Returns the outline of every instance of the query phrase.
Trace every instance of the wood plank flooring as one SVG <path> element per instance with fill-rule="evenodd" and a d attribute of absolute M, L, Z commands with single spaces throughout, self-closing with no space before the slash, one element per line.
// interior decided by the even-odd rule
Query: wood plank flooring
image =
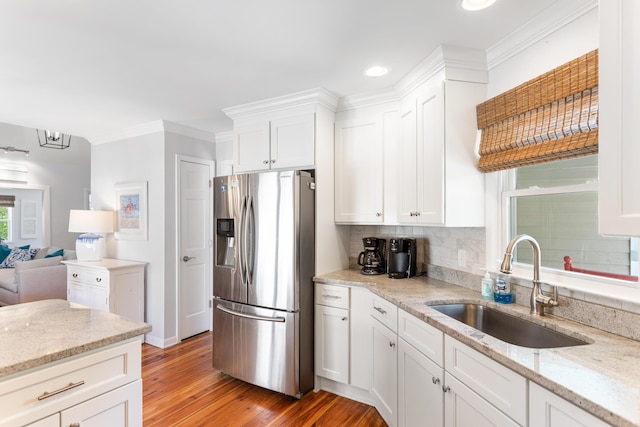
<path fill-rule="evenodd" d="M 144 343 L 142 349 L 143 404 L 143 423 L 145 427 L 158 426 L 221 426 L 347 426 L 352 427 L 387 426 L 375 409 L 370 406 L 323 391 L 307 393 L 299 400 L 231 378 L 212 367 L 212 332 L 190 338 L 175 346 L 163 350 Z"/>

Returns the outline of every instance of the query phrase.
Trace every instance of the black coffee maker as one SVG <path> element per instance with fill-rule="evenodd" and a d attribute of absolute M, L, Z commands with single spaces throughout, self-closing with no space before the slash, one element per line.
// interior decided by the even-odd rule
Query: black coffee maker
<path fill-rule="evenodd" d="M 389 277 L 394 279 L 411 277 L 416 275 L 416 239 L 397 238 L 399 239 L 390 239 L 388 266 L 388 273 Z"/>
<path fill-rule="evenodd" d="M 358 259 L 358 264 L 362 266 L 361 273 L 367 275 L 375 275 L 384 274 L 386 270 L 386 266 L 384 257 L 386 245 L 386 240 L 373 237 L 363 238 L 364 251 L 359 254 Z"/>

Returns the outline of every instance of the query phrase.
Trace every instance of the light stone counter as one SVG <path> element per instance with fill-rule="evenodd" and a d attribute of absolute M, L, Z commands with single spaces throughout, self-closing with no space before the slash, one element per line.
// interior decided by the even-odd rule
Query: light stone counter
<path fill-rule="evenodd" d="M 479 282 L 478 292 L 427 277 L 393 280 L 384 275 L 376 276 L 364 276 L 357 270 L 345 270 L 324 275 L 314 278 L 316 282 L 366 287 L 373 292 L 478 351 L 609 423 L 618 426 L 640 426 L 640 342 L 628 339 L 551 315 L 540 318 L 531 318 L 528 307 L 514 304 L 503 305 L 481 299 Z M 585 339 L 593 343 L 587 345 L 552 349 L 530 349 L 509 344 L 478 331 L 430 308 L 427 304 L 462 303 L 482 303 L 494 307 L 516 316 L 525 318 L 565 333 Z"/>
<path fill-rule="evenodd" d="M 62 300 L 46 300 L 3 307 L 0 308 L 0 378 L 95 349 L 145 334 L 151 330 L 151 326 L 145 323 L 130 321 L 112 313 L 89 308 Z"/>

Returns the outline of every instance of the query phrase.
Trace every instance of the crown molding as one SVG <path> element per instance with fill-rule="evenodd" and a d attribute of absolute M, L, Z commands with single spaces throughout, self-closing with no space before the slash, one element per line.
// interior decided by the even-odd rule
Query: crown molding
<path fill-rule="evenodd" d="M 227 131 L 223 132 L 219 132 L 215 134 L 215 138 L 214 142 L 217 144 L 222 143 L 229 143 L 233 142 L 233 131 Z"/>
<path fill-rule="evenodd" d="M 491 69 L 508 60 L 534 44 L 542 40 L 554 32 L 574 21 L 583 15 L 598 7 L 598 0 L 570 0 L 568 1 L 558 2 L 552 7 L 545 10 L 487 49 L 486 53 L 488 69 Z"/>
<path fill-rule="evenodd" d="M 353 95 L 341 98 L 339 104 L 338 111 L 343 111 L 378 104 L 396 101 L 407 95 L 419 86 L 441 72 L 445 72 L 445 78 L 486 83 L 488 79 L 485 50 L 472 49 L 449 45 L 442 45 L 419 63 L 410 71 L 391 87 L 379 91 Z"/>
<path fill-rule="evenodd" d="M 182 125 L 181 124 L 165 120 L 164 119 L 133 126 L 111 134 L 97 137 L 87 138 L 91 144 L 103 144 L 160 132 L 169 132 L 210 142 L 214 142 L 216 136 L 211 132 L 201 130 Z"/>
<path fill-rule="evenodd" d="M 244 117 L 291 108 L 309 105 L 320 105 L 335 112 L 338 104 L 338 97 L 324 88 L 316 88 L 277 97 L 236 106 L 223 109 L 222 111 L 233 120 Z"/>

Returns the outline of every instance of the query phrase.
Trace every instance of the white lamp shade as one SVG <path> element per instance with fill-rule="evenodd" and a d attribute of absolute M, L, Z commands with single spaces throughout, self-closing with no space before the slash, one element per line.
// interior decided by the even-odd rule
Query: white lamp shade
<path fill-rule="evenodd" d="M 80 210 L 70 210 L 69 223 L 69 232 L 80 232 L 109 233 L 114 231 L 114 211 Z"/>
<path fill-rule="evenodd" d="M 101 261 L 105 252 L 105 244 L 103 236 L 98 235 L 93 233 L 106 233 L 113 232 L 114 215 L 112 211 L 71 210 L 69 220 L 69 232 L 75 232 L 86 233 L 80 235 L 76 241 L 76 256 L 79 261 Z"/>

